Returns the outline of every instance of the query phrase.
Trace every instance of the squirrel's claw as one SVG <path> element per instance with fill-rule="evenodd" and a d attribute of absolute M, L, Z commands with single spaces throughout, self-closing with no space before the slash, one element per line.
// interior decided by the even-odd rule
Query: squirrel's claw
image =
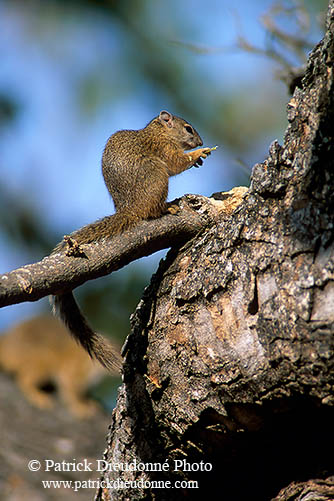
<path fill-rule="evenodd" d="M 199 166 L 203 165 L 203 161 L 202 158 L 200 158 L 194 163 L 194 167 L 201 167 Z"/>

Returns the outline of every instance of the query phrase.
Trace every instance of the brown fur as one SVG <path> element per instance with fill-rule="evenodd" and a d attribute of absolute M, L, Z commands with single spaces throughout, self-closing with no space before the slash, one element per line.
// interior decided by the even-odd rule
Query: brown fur
<path fill-rule="evenodd" d="M 85 399 L 85 394 L 88 388 L 106 375 L 106 371 L 98 364 L 91 360 L 89 356 L 70 338 L 66 329 L 58 320 L 49 315 L 43 315 L 28 320 L 16 325 L 0 337 L 0 367 L 5 371 L 14 375 L 17 383 L 28 400 L 34 405 L 42 409 L 50 409 L 56 401 L 51 395 L 42 390 L 41 386 L 47 383 L 54 384 L 60 396 L 71 413 L 78 418 L 91 416 L 97 410 L 97 405 L 94 401 Z"/>
<path fill-rule="evenodd" d="M 203 145 L 202 141 L 196 130 L 182 118 L 174 116 L 167 111 L 163 111 L 144 128 L 139 130 L 123 130 L 112 135 L 107 142 L 102 159 L 102 169 L 105 182 L 115 204 L 116 213 L 92 224 L 87 225 L 70 235 L 77 244 L 90 243 L 119 234 L 136 225 L 139 221 L 158 217 L 167 212 L 168 178 L 180 173 L 198 163 L 211 152 L 211 148 L 202 148 L 187 153 L 183 151 Z M 71 292 L 54 297 L 54 309 L 65 323 L 73 335 L 89 353 L 108 368 L 119 365 L 116 354 L 112 348 L 105 345 L 100 336 L 92 331 L 77 305 Z M 63 242 L 56 247 L 55 252 L 65 247 L 67 243 Z"/>

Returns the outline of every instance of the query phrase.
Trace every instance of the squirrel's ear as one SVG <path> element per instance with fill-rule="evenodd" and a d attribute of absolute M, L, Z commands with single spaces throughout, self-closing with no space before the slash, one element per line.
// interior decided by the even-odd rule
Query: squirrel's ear
<path fill-rule="evenodd" d="M 160 120 L 165 122 L 168 127 L 172 127 L 173 115 L 167 111 L 165 110 L 164 110 L 160 112 L 159 117 Z"/>

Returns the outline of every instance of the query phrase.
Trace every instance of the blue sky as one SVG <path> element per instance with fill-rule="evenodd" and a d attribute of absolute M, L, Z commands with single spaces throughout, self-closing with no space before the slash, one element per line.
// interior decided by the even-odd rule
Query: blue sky
<path fill-rule="evenodd" d="M 163 108 L 179 114 L 164 95 L 145 80 L 145 75 L 139 76 L 134 83 L 129 81 L 129 61 L 122 59 L 122 48 L 124 33 L 117 23 L 110 23 L 102 14 L 82 10 L 79 18 L 76 11 L 65 18 L 45 2 L 42 17 L 38 18 L 38 10 L 33 2 L 0 2 L 0 44 L 1 50 L 0 89 L 19 97 L 22 111 L 17 121 L 1 133 L 0 180 L 17 196 L 31 201 L 47 225 L 54 226 L 60 236 L 113 211 L 113 206 L 103 182 L 100 168 L 101 154 L 108 136 L 118 129 L 142 127 Z M 288 96 L 283 84 L 273 78 L 273 65 L 264 59 L 235 49 L 239 22 L 243 33 L 255 45 L 264 46 L 265 34 L 258 19 L 272 4 L 272 0 L 246 1 L 235 2 L 232 7 L 230 1 L 210 0 L 173 0 L 168 2 L 157 0 L 148 3 L 149 8 L 141 13 L 155 35 L 157 44 L 179 42 L 215 49 L 205 54 L 191 52 L 176 43 L 175 50 L 187 52 L 186 63 L 194 69 L 194 78 L 201 80 L 201 91 L 204 95 L 208 87 L 229 93 L 241 82 L 251 90 L 249 98 L 255 101 L 261 93 L 268 93 L 281 111 L 281 129 L 266 132 L 243 158 L 249 165 L 264 158 L 271 141 L 278 137 L 280 141 L 284 132 L 284 111 Z M 199 193 L 205 195 L 230 189 L 235 181 L 233 169 L 238 169 L 235 154 L 230 151 L 228 144 L 219 144 L 219 150 L 210 157 L 200 169 L 192 169 L 171 180 L 169 200 L 187 193 Z M 101 89 L 101 102 L 83 112 L 80 105 L 82 97 L 77 91 L 83 75 L 93 74 L 97 69 L 106 73 L 107 86 Z M 0 233 L 0 274 L 26 263 L 28 257 L 10 245 Z M 40 308 L 39 303 L 13 306 L 0 311 L 0 331 L 16 320 Z M 213 146 L 213 141 L 204 130 L 200 132 L 205 145 Z M 189 20 L 185 29 L 183 19 Z M 200 100 L 194 106 L 202 106 Z"/>

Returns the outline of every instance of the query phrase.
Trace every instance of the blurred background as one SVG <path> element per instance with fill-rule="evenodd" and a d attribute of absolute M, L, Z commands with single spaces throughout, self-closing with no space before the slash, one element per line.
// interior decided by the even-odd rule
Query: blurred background
<path fill-rule="evenodd" d="M 58 0 L 1 0 L 0 8 L 0 274 L 40 259 L 49 253 L 62 236 L 86 224 L 113 212 L 113 206 L 103 182 L 100 165 L 102 152 L 108 136 L 119 129 L 144 127 L 162 108 L 185 118 L 199 131 L 205 146 L 220 146 L 200 169 L 192 169 L 170 180 L 169 200 L 190 192 L 210 196 L 213 192 L 229 190 L 236 185 L 248 185 L 251 166 L 266 157 L 269 145 L 275 138 L 282 142 L 286 124 L 285 106 L 289 99 L 288 87 L 283 81 L 289 71 L 302 65 L 308 52 L 321 39 L 327 0 L 290 1 L 256 0 L 241 0 L 232 3 L 228 0 L 140 0 L 63 1 Z M 126 269 L 80 287 L 76 293 L 80 303 L 94 327 L 123 341 L 129 329 L 129 318 L 160 259 L 166 253 L 162 252 L 130 265 Z M 49 309 L 48 300 L 44 299 L 36 303 L 16 305 L 0 310 L 0 332 L 8 329 L 12 324 Z"/>

